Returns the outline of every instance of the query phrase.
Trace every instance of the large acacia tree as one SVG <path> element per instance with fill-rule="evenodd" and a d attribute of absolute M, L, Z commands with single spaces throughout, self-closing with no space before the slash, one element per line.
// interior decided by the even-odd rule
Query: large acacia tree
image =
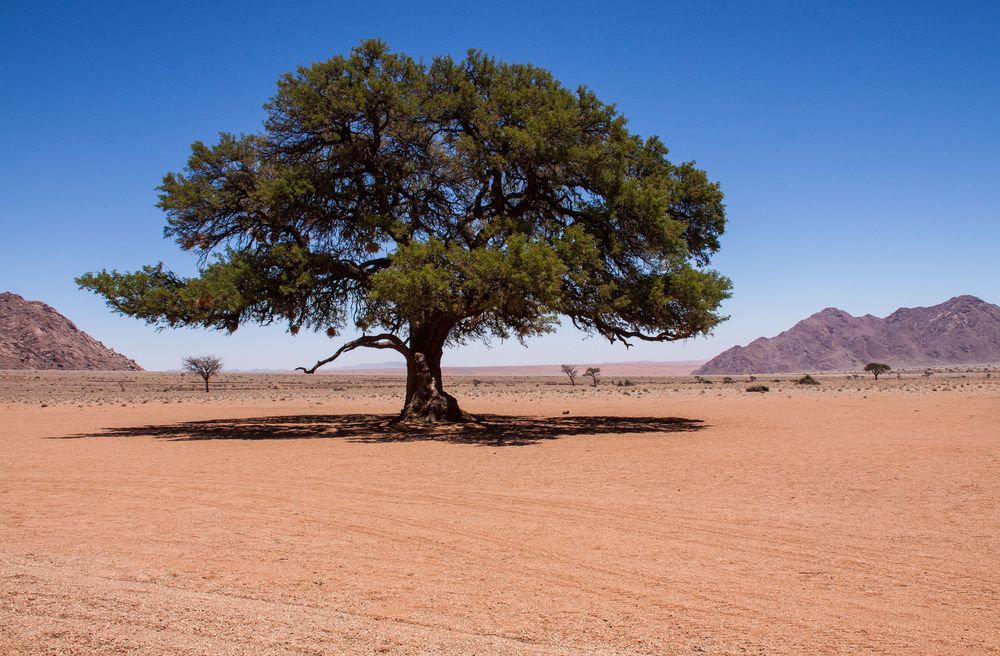
<path fill-rule="evenodd" d="M 442 387 L 441 360 L 445 344 L 492 338 L 524 338 L 552 330 L 562 315 L 584 330 L 627 345 L 634 340 L 671 341 L 706 333 L 722 320 L 717 308 L 729 294 L 730 282 L 707 266 L 726 224 L 722 192 L 694 163 L 672 164 L 662 141 L 630 133 L 625 117 L 585 88 L 567 90 L 546 69 L 500 62 L 474 50 L 461 61 L 439 56 L 428 64 L 391 51 L 380 41 L 365 41 L 350 54 L 302 68 L 281 78 L 259 134 L 221 134 L 215 146 L 196 142 L 185 170 L 165 175 L 158 205 L 167 214 L 166 236 L 201 256 L 198 276 L 185 278 L 154 264 L 132 273 L 104 272 L 81 275 L 77 283 L 104 296 L 115 311 L 163 326 L 199 326 L 235 331 L 242 322 L 285 322 L 293 334 L 303 328 L 324 331 L 332 338 L 350 324 L 363 334 L 304 371 L 311 374 L 343 353 L 360 347 L 397 350 L 406 360 L 408 373 L 403 419 L 463 419 L 458 403 Z"/>

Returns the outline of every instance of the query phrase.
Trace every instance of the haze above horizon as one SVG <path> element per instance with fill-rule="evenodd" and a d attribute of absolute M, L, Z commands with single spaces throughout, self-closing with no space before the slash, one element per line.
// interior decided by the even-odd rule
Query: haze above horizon
<path fill-rule="evenodd" d="M 232 336 L 190 329 L 160 331 L 111 312 L 98 297 L 77 289 L 73 277 L 100 268 L 131 270 L 159 260 L 182 273 L 193 273 L 197 260 L 161 236 L 165 217 L 154 206 L 161 176 L 183 168 L 192 141 L 214 142 L 219 131 L 256 132 L 278 76 L 304 64 L 346 53 L 363 38 L 382 37 L 392 48 L 423 59 L 476 47 L 503 60 L 531 63 L 551 70 L 566 86 L 589 85 L 603 101 L 615 103 L 639 134 L 661 136 L 675 161 L 695 160 L 726 192 L 729 225 L 714 266 L 734 281 L 734 297 L 723 306 L 731 318 L 710 338 L 672 344 L 638 344 L 630 351 L 567 328 L 528 344 L 471 344 L 448 351 L 445 366 L 587 362 L 705 360 L 732 346 L 777 333 L 824 307 L 883 316 L 902 306 L 930 306 L 967 293 L 996 304 L 1000 297 L 994 260 L 1000 248 L 1000 160 L 1000 3 L 786 3 L 781 5 L 628 3 L 609 11 L 607 3 L 507 3 L 502 10 L 486 5 L 374 2 L 346 7 L 308 1 L 289 7 L 254 2 L 202 4 L 181 2 L 159 7 L 98 3 L 69 7 L 51 3 L 12 3 L 0 9 L 0 59 L 7 74 L 0 132 L 9 152 L 0 165 L 0 289 L 50 304 L 96 338 L 152 369 L 175 369 L 185 354 L 216 353 L 233 369 L 287 369 L 326 357 L 342 342 L 313 334 L 288 335 L 282 326 L 244 327 Z M 345 355 L 340 366 L 373 361 L 369 351 Z"/>

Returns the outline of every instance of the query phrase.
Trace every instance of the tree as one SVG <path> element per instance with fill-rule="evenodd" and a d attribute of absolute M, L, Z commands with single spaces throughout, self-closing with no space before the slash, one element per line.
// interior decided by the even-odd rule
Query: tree
<path fill-rule="evenodd" d="M 562 369 L 563 373 L 567 375 L 570 380 L 572 385 L 575 386 L 575 381 L 578 375 L 577 367 L 571 365 L 563 364 Z"/>
<path fill-rule="evenodd" d="M 204 380 L 205 388 L 205 392 L 209 393 L 209 379 L 222 370 L 223 363 L 220 358 L 213 356 L 190 356 L 183 359 L 183 370 L 199 375 Z"/>
<path fill-rule="evenodd" d="M 592 383 L 595 388 L 598 384 L 598 377 L 601 370 L 600 368 L 590 367 L 585 370 L 584 376 L 591 377 L 593 382 Z"/>
<path fill-rule="evenodd" d="M 874 363 L 869 363 L 864 367 L 864 371 L 869 372 L 873 374 L 876 381 L 880 375 L 887 372 L 891 370 L 891 367 L 889 365 L 882 363 L 876 363 L 872 362 Z"/>
<path fill-rule="evenodd" d="M 581 329 L 630 346 L 631 340 L 672 341 L 710 332 L 722 319 L 718 307 L 729 295 L 730 281 L 707 267 L 726 225 L 722 191 L 692 162 L 673 164 L 661 139 L 630 133 L 624 116 L 585 87 L 570 91 L 542 68 L 500 62 L 476 50 L 459 61 L 443 55 L 425 65 L 372 39 L 345 55 L 282 76 L 260 133 L 245 135 L 222 133 L 214 146 L 195 141 L 186 170 L 164 176 L 158 205 L 167 215 L 166 235 L 201 257 L 198 276 L 184 277 L 155 264 L 131 273 L 104 271 L 82 275 L 77 283 L 105 297 L 113 310 L 162 326 L 198 326 L 234 331 L 243 323 L 286 322 L 292 335 L 306 327 L 334 337 L 351 324 L 362 334 L 304 371 L 309 374 L 347 352 L 361 347 L 397 350 L 407 361 L 407 380 L 402 419 L 459 420 L 466 417 L 442 385 L 441 363 L 444 346 L 474 340 L 524 338 L 552 331 L 562 316 Z"/>

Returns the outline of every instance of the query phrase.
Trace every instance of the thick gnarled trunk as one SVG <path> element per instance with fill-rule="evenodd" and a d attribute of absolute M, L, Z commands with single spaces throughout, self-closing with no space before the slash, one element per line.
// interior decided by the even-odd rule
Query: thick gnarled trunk
<path fill-rule="evenodd" d="M 409 339 L 405 341 L 393 333 L 385 333 L 374 335 L 364 335 L 343 345 L 330 357 L 320 360 L 311 367 L 296 367 L 306 374 L 314 374 L 320 367 L 334 361 L 344 353 L 359 348 L 392 349 L 403 355 L 407 362 L 407 383 L 404 407 L 400 414 L 400 420 L 427 423 L 442 421 L 467 421 L 475 418 L 460 410 L 456 399 L 443 390 L 441 363 L 444 345 L 452 328 L 456 325 L 454 320 L 440 319 L 426 324 L 411 324 Z"/>
<path fill-rule="evenodd" d="M 432 370 L 424 353 L 413 353 L 412 359 L 408 364 L 407 387 L 406 401 L 400 416 L 400 420 L 420 422 L 455 421 L 465 421 L 469 419 L 468 415 L 460 409 L 456 399 L 442 389 L 439 366 L 437 376 Z"/>
<path fill-rule="evenodd" d="M 471 417 L 459 408 L 458 401 L 443 389 L 441 362 L 444 347 L 451 325 L 443 321 L 424 326 L 411 326 L 410 339 L 410 354 L 407 360 L 407 385 L 405 402 L 400 418 L 405 421 L 427 422 L 446 421 L 467 421 Z"/>

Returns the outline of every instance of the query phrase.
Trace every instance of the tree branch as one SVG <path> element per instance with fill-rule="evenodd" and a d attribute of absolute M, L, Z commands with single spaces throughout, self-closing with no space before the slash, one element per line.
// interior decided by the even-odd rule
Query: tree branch
<path fill-rule="evenodd" d="M 628 339 L 638 339 L 644 341 L 654 342 L 675 341 L 693 336 L 696 332 L 675 331 L 669 330 L 654 334 L 648 334 L 637 331 L 631 331 L 613 326 L 598 317 L 585 317 L 590 321 L 599 333 L 613 342 L 620 341 L 627 349 L 633 345 Z M 574 318 L 574 326 L 577 323 Z"/>
<path fill-rule="evenodd" d="M 412 356 L 410 350 L 400 338 L 393 334 L 386 333 L 372 336 L 364 335 L 343 345 L 330 357 L 319 361 L 310 368 L 296 367 L 296 370 L 301 370 L 307 374 L 314 374 L 317 369 L 324 365 L 334 361 L 344 353 L 362 347 L 381 349 L 391 349 L 401 353 L 409 361 Z"/>

